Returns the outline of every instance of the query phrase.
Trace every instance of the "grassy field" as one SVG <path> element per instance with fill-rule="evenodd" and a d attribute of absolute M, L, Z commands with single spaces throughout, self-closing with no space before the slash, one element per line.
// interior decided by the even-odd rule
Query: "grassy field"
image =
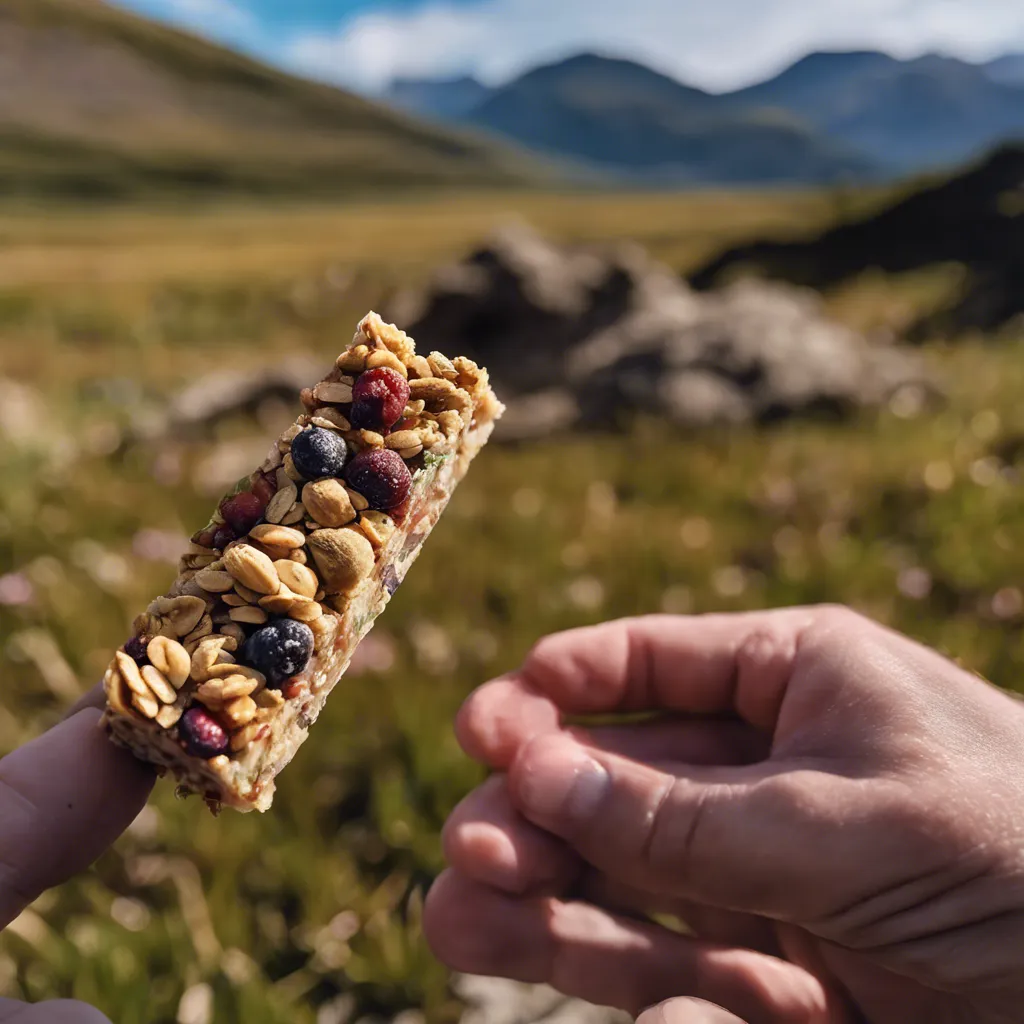
<path fill-rule="evenodd" d="M 90 874 L 44 897 L 0 939 L 0 991 L 7 996 L 88 999 L 120 1024 L 168 1022 L 212 996 L 216 1022 L 329 1024 L 414 1011 L 434 1023 L 457 1019 L 459 1007 L 419 937 L 420 897 L 441 864 L 437 835 L 445 814 L 478 776 L 451 739 L 450 717 L 471 687 L 509 667 L 544 632 L 630 613 L 748 608 L 823 600 L 848 602 L 949 651 L 1002 685 L 1018 686 L 1022 670 L 1024 470 L 1024 336 L 948 339 L 925 350 L 950 390 L 949 404 L 933 411 L 890 409 L 846 425 L 790 424 L 768 431 L 688 435 L 643 422 L 628 437 L 559 439 L 520 448 L 492 448 L 476 467 L 365 651 L 362 670 L 338 691 L 265 817 L 226 815 L 214 822 L 199 802 L 176 802 L 165 784 L 138 822 Z M 328 360 L 350 336 L 356 319 L 404 283 L 466 250 L 506 216 L 520 215 L 560 239 L 635 238 L 681 271 L 728 243 L 765 231 L 808 232 L 870 198 L 717 196 L 505 197 L 282 211 L 235 208 L 179 212 L 9 211 L 0 218 L 0 374 L 30 389 L 0 395 L 0 575 L 0 744 L 5 751 L 54 722 L 72 696 L 93 683 L 138 609 L 169 582 L 179 539 L 204 519 L 225 452 L 244 449 L 263 429 L 248 421 L 228 424 L 210 440 L 121 449 L 125 427 L 190 379 L 216 368 L 262 364 L 298 351 Z M 900 326 L 941 296 L 956 274 L 943 268 L 899 281 L 865 278 L 828 297 L 833 312 L 858 326 Z M 463 600 L 451 605 L 436 600 L 440 581 Z"/>

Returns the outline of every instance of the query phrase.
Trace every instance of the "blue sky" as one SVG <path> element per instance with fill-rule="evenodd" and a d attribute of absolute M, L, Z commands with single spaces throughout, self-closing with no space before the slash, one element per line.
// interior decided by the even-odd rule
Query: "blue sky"
<path fill-rule="evenodd" d="M 936 50 L 974 60 L 985 60 L 1009 51 L 1024 52 L 1024 0 L 644 0 L 116 0 L 122 4 L 246 50 L 298 72 L 370 92 L 381 90 L 394 75 L 433 76 L 473 72 L 489 82 L 503 81 L 531 64 L 560 58 L 585 49 L 632 57 L 693 84 L 722 91 L 768 76 L 812 49 L 878 48 L 905 58 Z"/>

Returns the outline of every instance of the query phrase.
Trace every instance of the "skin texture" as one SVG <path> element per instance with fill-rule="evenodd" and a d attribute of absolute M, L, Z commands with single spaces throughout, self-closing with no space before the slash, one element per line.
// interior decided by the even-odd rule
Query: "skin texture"
<path fill-rule="evenodd" d="M 98 687 L 83 698 L 61 723 L 31 743 L 0 759 L 0 901 L 0 928 L 5 927 L 43 891 L 86 869 L 130 824 L 146 802 L 154 780 L 152 772 L 126 752 L 114 747 L 98 729 L 103 696 Z M 13 1000 L 0 999 L 0 1022 L 12 1024 L 103 1024 L 108 1020 L 98 1010 L 78 1002 L 63 1000 L 29 1006 Z"/>
<path fill-rule="evenodd" d="M 456 731 L 464 750 L 496 773 L 454 811 L 443 836 L 450 867 L 427 900 L 426 930 L 435 954 L 458 970 L 552 984 L 566 993 L 628 1010 L 648 1024 L 743 1021 L 749 1024 L 995 1024 L 1020 1020 L 1024 986 L 1024 705 L 924 647 L 841 608 L 817 607 L 738 615 L 642 618 L 569 632 L 541 640 L 520 670 L 479 689 L 461 710 Z M 566 726 L 565 717 L 641 711 L 654 713 L 648 721 L 589 730 Z M 690 935 L 653 923 L 651 912 L 674 914 L 688 923 Z"/>

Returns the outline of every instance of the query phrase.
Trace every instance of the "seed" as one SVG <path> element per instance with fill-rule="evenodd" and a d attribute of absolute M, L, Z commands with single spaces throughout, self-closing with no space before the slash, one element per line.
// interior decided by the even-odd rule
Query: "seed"
<path fill-rule="evenodd" d="M 409 382 L 411 400 L 423 400 L 428 406 L 434 403 L 446 401 L 457 392 L 457 388 L 452 382 L 439 377 L 430 377 Z"/>
<path fill-rule="evenodd" d="M 270 524 L 280 523 L 295 503 L 298 495 L 298 491 L 294 483 L 290 482 L 280 489 L 269 502 L 265 514 L 266 519 Z"/>
<path fill-rule="evenodd" d="M 346 525 L 355 518 L 355 510 L 350 496 L 341 482 L 333 478 L 326 478 L 305 485 L 302 492 L 302 503 L 306 511 L 320 526 L 334 528 Z"/>
<path fill-rule="evenodd" d="M 372 572 L 374 565 L 373 547 L 361 534 L 349 529 L 322 529 L 310 535 L 308 542 L 320 572 L 320 577 L 325 589 L 330 593 L 337 594 L 344 593 L 352 589 Z"/>
<path fill-rule="evenodd" d="M 424 446 L 421 444 L 411 448 L 400 450 L 398 453 L 403 460 L 409 460 L 416 457 L 418 455 L 424 450 Z"/>
<path fill-rule="evenodd" d="M 164 704 L 173 704 L 177 698 L 177 692 L 164 674 L 152 665 L 142 666 L 141 673 L 143 679 L 154 696 Z"/>
<path fill-rule="evenodd" d="M 232 621 L 243 623 L 259 625 L 265 623 L 268 617 L 263 610 L 255 606 L 247 605 L 248 606 L 232 609 L 229 616 Z"/>
<path fill-rule="evenodd" d="M 274 566 L 281 581 L 291 592 L 297 595 L 309 598 L 314 598 L 318 588 L 318 581 L 316 575 L 307 566 L 288 559 L 283 559 L 274 562 Z"/>
<path fill-rule="evenodd" d="M 306 513 L 306 511 L 302 503 L 296 503 L 288 513 L 282 518 L 282 525 L 293 526 L 302 520 Z"/>
<path fill-rule="evenodd" d="M 312 603 L 310 599 L 298 595 L 283 587 L 278 594 L 265 597 L 260 600 L 260 607 L 272 614 L 290 616 L 292 608 L 298 604 L 307 603 Z"/>
<path fill-rule="evenodd" d="M 202 589 L 211 593 L 223 593 L 231 590 L 234 584 L 234 579 L 228 572 L 221 570 L 205 569 L 197 573 L 195 580 Z"/>
<path fill-rule="evenodd" d="M 161 628 L 156 631 L 164 635 L 171 634 L 172 638 L 186 636 L 197 626 L 207 609 L 206 603 L 202 598 L 187 595 L 171 598 L 158 598 L 149 609 L 161 618 Z"/>
<path fill-rule="evenodd" d="M 270 558 L 250 545 L 240 544 L 227 550 L 224 557 L 226 568 L 237 581 L 260 594 L 273 594 L 279 589 L 280 583 Z"/>
<path fill-rule="evenodd" d="M 250 603 L 243 597 L 235 593 L 223 595 L 223 601 L 228 607 L 233 608 L 242 607 Z"/>
<path fill-rule="evenodd" d="M 212 633 L 213 629 L 212 617 L 208 614 L 204 614 L 200 622 L 193 631 L 183 638 L 181 642 L 185 644 L 194 642 Z"/>
<path fill-rule="evenodd" d="M 334 429 L 347 430 L 351 429 L 350 421 L 336 408 L 328 406 L 316 410 L 310 422 L 315 425 L 321 426 L 330 429 Z"/>
<path fill-rule="evenodd" d="M 234 590 L 236 595 L 242 599 L 245 603 L 252 604 L 257 603 L 261 595 L 245 586 L 240 583 L 236 583 Z"/>
<path fill-rule="evenodd" d="M 314 396 L 320 404 L 348 404 L 352 402 L 352 386 L 340 383 L 322 382 L 314 390 Z"/>
<path fill-rule="evenodd" d="M 281 707 L 286 702 L 279 690 L 267 688 L 256 693 L 254 698 L 259 708 L 264 709 L 273 709 Z"/>
<path fill-rule="evenodd" d="M 192 655 L 191 666 L 191 678 L 201 683 L 215 676 L 228 674 L 232 671 L 235 659 L 226 649 L 227 645 L 234 642 L 233 638 L 226 636 L 212 636 L 202 641 Z M 228 672 L 219 671 L 228 668 Z"/>
<path fill-rule="evenodd" d="M 238 645 L 243 644 L 246 638 L 246 634 L 240 625 L 233 623 L 229 623 L 222 626 L 219 631 L 224 637 L 234 641 L 234 646 L 225 647 L 226 650 L 236 650 Z"/>
<path fill-rule="evenodd" d="M 336 365 L 343 371 L 351 373 L 357 373 L 365 369 L 366 364 L 366 360 L 369 354 L 369 348 L 364 344 L 360 344 L 352 347 L 338 357 Z"/>
<path fill-rule="evenodd" d="M 292 605 L 288 612 L 288 616 L 292 619 L 306 623 L 314 622 L 322 617 L 324 613 L 321 604 L 314 600 L 303 600 Z"/>
<path fill-rule="evenodd" d="M 291 481 L 296 482 L 301 481 L 303 478 L 301 473 L 297 468 L 290 452 L 284 455 L 283 464 L 283 469 L 286 475 Z"/>

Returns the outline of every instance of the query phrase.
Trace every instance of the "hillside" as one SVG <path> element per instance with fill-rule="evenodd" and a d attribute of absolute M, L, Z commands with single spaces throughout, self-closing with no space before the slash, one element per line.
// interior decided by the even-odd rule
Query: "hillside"
<path fill-rule="evenodd" d="M 717 97 L 682 84 L 631 61 L 585 54 L 531 71 L 493 93 L 465 117 L 468 123 L 511 138 L 541 151 L 579 159 L 633 176 L 688 183 L 829 182 L 871 174 L 871 163 L 822 137 L 792 117 L 764 111 L 725 111 Z"/>
<path fill-rule="evenodd" d="M 491 185 L 526 181 L 535 171 L 525 158 L 473 138 L 421 125 L 401 114 L 342 91 L 289 76 L 240 55 L 93 0 L 0 0 L 0 189 L 3 193 L 117 196 L 166 191 L 336 195 L 354 189 L 451 185 Z"/>
<path fill-rule="evenodd" d="M 877 52 L 812 53 L 772 79 L 723 97 L 730 109 L 777 108 L 804 120 L 829 137 L 901 173 L 960 163 L 1001 142 L 1024 137 L 1024 88 L 994 80 L 983 68 L 950 58 L 931 55 L 905 62 Z"/>
<path fill-rule="evenodd" d="M 976 329 L 993 332 L 1024 313 L 1024 145 L 1005 147 L 985 161 L 956 176 L 920 188 L 871 216 L 834 227 L 815 239 L 795 242 L 759 241 L 730 249 L 693 273 L 692 282 L 701 289 L 720 285 L 740 270 L 824 289 L 868 271 L 898 274 L 940 264 L 958 263 L 968 269 L 964 288 L 952 307 L 918 324 L 918 334 Z"/>
<path fill-rule="evenodd" d="M 1024 52 L 1014 54 L 1007 54 L 984 65 L 985 72 L 993 80 L 1005 84 L 1019 86 L 1024 86 Z"/>
<path fill-rule="evenodd" d="M 465 116 L 484 102 L 493 91 L 473 76 L 460 76 L 453 78 L 430 79 L 398 78 L 392 81 L 383 98 L 394 106 L 414 114 L 435 118 L 456 120 Z"/>

